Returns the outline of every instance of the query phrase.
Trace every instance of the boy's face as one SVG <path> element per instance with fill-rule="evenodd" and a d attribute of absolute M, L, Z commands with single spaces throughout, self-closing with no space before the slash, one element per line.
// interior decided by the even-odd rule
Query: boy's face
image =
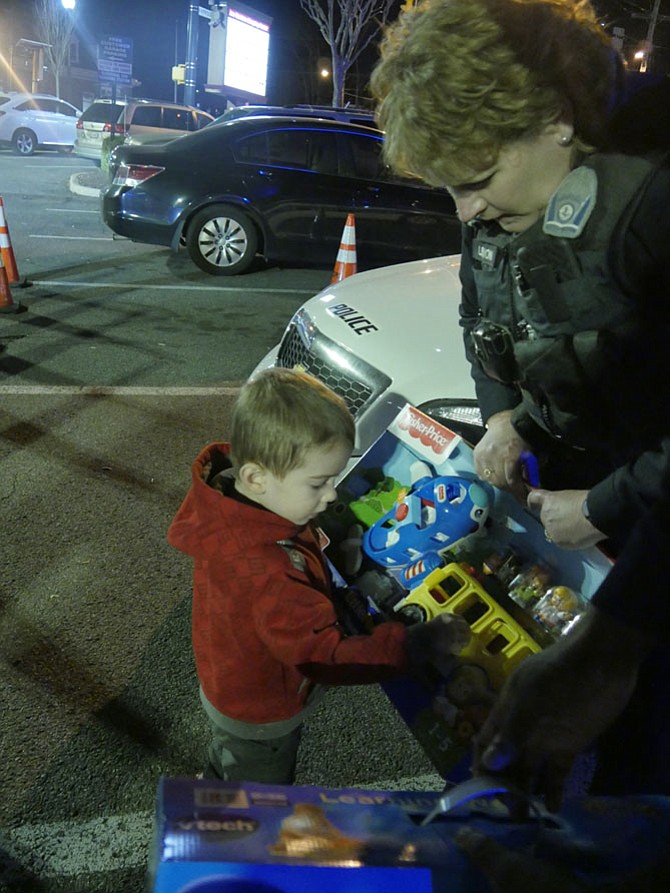
<path fill-rule="evenodd" d="M 298 525 L 303 525 L 317 516 L 336 498 L 335 480 L 344 468 L 351 454 L 351 448 L 347 443 L 338 442 L 328 446 L 311 448 L 307 453 L 301 466 L 292 470 L 281 480 L 268 471 L 264 471 L 264 492 L 252 498 L 274 513 Z"/>

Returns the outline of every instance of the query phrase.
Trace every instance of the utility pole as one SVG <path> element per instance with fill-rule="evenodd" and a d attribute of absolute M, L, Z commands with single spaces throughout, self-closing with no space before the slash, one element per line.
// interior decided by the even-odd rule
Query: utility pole
<path fill-rule="evenodd" d="M 653 43 L 655 30 L 657 24 L 670 20 L 670 16 L 664 15 L 659 15 L 659 12 L 661 0 L 655 0 L 654 5 L 650 14 L 636 13 L 632 13 L 632 18 L 640 18 L 649 19 L 647 35 L 645 41 L 644 52 L 639 71 L 646 72 L 649 67 L 654 47 Z"/>
<path fill-rule="evenodd" d="M 184 104 L 194 106 L 196 95 L 196 67 L 198 52 L 198 28 L 199 6 L 197 1 L 190 0 L 187 29 L 187 47 L 185 67 L 184 94 Z"/>

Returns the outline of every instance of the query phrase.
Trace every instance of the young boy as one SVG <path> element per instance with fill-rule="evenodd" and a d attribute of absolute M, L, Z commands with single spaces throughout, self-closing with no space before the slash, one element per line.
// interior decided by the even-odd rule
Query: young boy
<path fill-rule="evenodd" d="M 335 481 L 349 459 L 354 443 L 354 422 L 343 400 L 309 374 L 271 368 L 243 387 L 233 411 L 229 443 L 210 444 L 193 464 L 191 488 L 167 533 L 170 544 L 194 557 L 192 636 L 202 701 L 213 731 L 206 775 L 231 780 L 286 784 L 293 782 L 301 725 L 326 685 L 377 683 L 462 650 L 470 631 L 463 620 L 446 616 L 411 628 L 397 622 L 381 622 L 368 634 L 346 636 L 339 626 L 330 577 L 312 521 L 336 498 Z"/>

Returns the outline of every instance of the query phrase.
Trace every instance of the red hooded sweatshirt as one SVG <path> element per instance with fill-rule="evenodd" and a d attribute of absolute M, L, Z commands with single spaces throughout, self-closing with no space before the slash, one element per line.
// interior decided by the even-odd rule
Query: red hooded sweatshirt
<path fill-rule="evenodd" d="M 311 526 L 299 526 L 259 506 L 231 497 L 233 483 L 228 444 L 209 445 L 198 457 L 192 466 L 192 485 L 168 532 L 169 543 L 194 558 L 192 637 L 198 677 L 206 698 L 221 714 L 243 722 L 261 724 L 284 721 L 301 712 L 313 683 L 354 684 L 380 682 L 406 672 L 405 627 L 401 623 L 383 622 L 368 635 L 345 636 L 339 627 L 331 596 L 331 580 L 315 531 Z"/>

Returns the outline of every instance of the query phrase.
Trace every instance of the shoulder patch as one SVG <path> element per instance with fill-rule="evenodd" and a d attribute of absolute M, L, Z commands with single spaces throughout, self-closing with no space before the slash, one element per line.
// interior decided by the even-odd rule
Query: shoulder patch
<path fill-rule="evenodd" d="M 545 213 L 543 225 L 543 233 L 564 238 L 576 238 L 581 234 L 595 206 L 598 180 L 595 171 L 589 167 L 581 166 L 572 171 L 562 182 L 550 200 Z"/>

